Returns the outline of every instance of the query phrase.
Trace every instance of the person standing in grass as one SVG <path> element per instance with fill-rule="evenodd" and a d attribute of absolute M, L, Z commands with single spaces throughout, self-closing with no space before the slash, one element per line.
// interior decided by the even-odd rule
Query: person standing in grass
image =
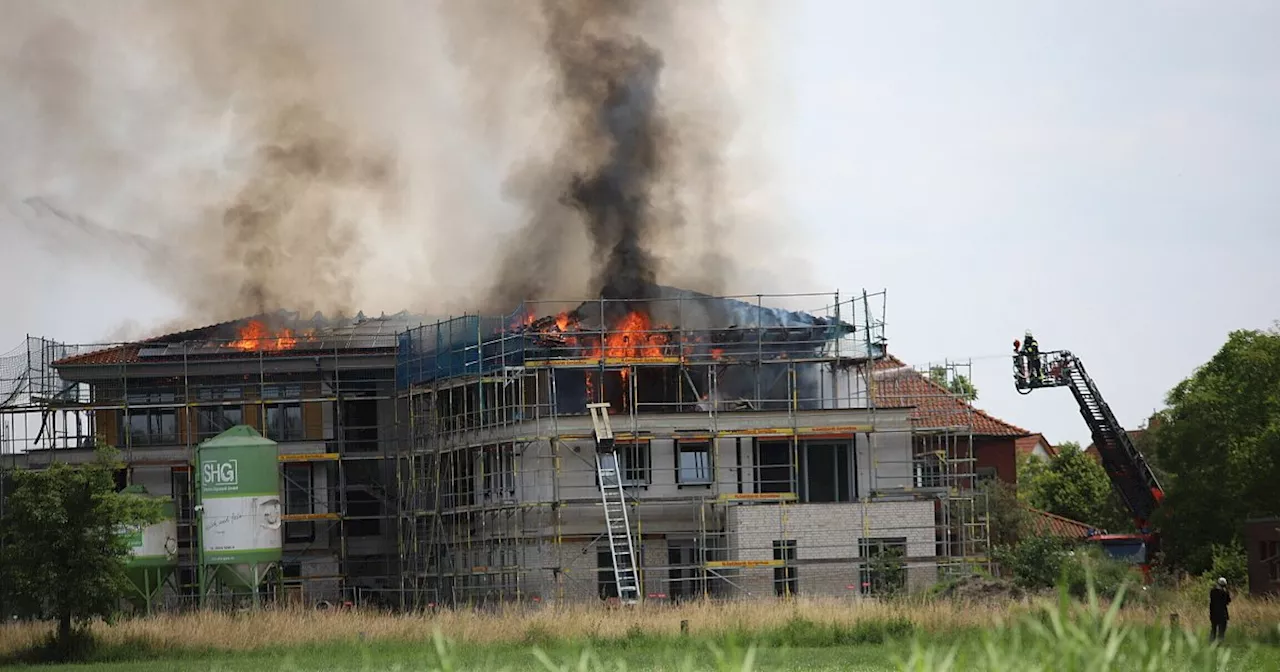
<path fill-rule="evenodd" d="M 1222 641 L 1225 635 L 1225 631 L 1229 620 L 1229 605 L 1231 601 L 1231 597 L 1226 587 L 1228 583 L 1224 577 L 1218 577 L 1216 586 L 1211 589 L 1209 603 L 1209 614 L 1211 626 L 1211 641 L 1217 640 Z"/>

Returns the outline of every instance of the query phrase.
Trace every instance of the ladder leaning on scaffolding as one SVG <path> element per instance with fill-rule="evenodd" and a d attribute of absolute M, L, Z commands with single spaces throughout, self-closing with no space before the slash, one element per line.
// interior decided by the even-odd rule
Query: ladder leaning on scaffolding
<path fill-rule="evenodd" d="M 593 423 L 596 445 L 596 465 L 619 601 L 624 604 L 636 604 L 639 598 L 638 571 L 623 488 L 619 462 L 615 447 L 615 441 L 608 413 L 609 403 L 588 404 Z"/>

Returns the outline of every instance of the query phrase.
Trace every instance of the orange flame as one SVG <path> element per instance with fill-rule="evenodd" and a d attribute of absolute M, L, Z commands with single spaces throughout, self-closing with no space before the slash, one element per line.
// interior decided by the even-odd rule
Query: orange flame
<path fill-rule="evenodd" d="M 613 359 L 659 358 L 665 356 L 664 347 L 670 344 L 669 334 L 663 333 L 653 333 L 650 319 L 646 314 L 632 311 L 616 323 L 608 327 L 603 335 L 595 331 L 579 331 L 579 318 L 570 312 L 558 313 L 551 322 L 540 327 L 543 333 L 553 334 L 568 346 L 580 349 L 580 356 L 586 359 L 598 359 L 602 356 Z"/>
<path fill-rule="evenodd" d="M 274 334 L 270 333 L 265 325 L 260 320 L 251 320 L 238 330 L 238 338 L 230 343 L 230 347 L 246 352 L 259 351 L 276 351 L 293 349 L 297 344 L 297 338 L 292 330 L 283 328 Z"/>
<path fill-rule="evenodd" d="M 663 357 L 663 347 L 666 343 L 666 338 L 661 334 L 649 333 L 652 326 L 647 315 L 634 311 L 629 313 L 605 335 L 606 357 L 613 358 L 648 358 Z"/>

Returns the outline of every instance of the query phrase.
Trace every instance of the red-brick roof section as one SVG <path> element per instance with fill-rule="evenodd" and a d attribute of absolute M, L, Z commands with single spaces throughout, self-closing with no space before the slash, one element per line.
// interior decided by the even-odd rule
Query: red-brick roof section
<path fill-rule="evenodd" d="M 1028 508 L 1032 514 L 1032 527 L 1038 535 L 1068 538 L 1086 538 L 1091 527 L 1087 524 L 1040 510 Z"/>
<path fill-rule="evenodd" d="M 1043 441 L 1046 453 L 1051 457 L 1056 456 L 1058 450 L 1041 434 L 1037 433 L 1015 439 L 1015 449 L 1019 455 L 1032 454 L 1037 444 Z"/>
<path fill-rule="evenodd" d="M 893 356 L 887 356 L 874 364 L 873 396 L 877 406 L 891 408 L 914 408 L 911 416 L 914 421 L 933 426 L 955 426 L 972 425 L 972 434 L 979 436 L 1002 436 L 1019 437 L 1032 435 L 1029 431 L 999 419 L 950 394 L 946 389 L 930 380 L 926 375 L 908 366 Z"/>
<path fill-rule="evenodd" d="M 211 332 L 231 324 L 239 323 L 252 318 L 245 318 L 241 320 L 234 320 L 163 335 L 135 342 L 112 346 L 86 353 L 72 356 L 53 362 L 53 366 L 74 365 L 94 365 L 134 363 L 140 361 L 139 354 L 143 347 L 149 344 L 180 342 L 206 337 Z"/>

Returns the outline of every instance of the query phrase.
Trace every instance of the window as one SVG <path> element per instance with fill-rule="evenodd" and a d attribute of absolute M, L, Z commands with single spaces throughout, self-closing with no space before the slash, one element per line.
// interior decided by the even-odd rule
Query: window
<path fill-rule="evenodd" d="M 803 447 L 804 464 L 803 501 L 812 502 L 852 502 L 850 458 L 850 445 L 846 442 L 804 442 Z"/>
<path fill-rule="evenodd" d="M 677 442 L 676 458 L 677 462 L 677 483 L 684 485 L 706 485 L 712 482 L 712 473 L 710 444 L 706 442 Z"/>
<path fill-rule="evenodd" d="M 483 498 L 488 502 L 499 502 L 514 499 L 515 491 L 514 454 L 510 445 L 486 448 L 483 461 Z"/>
<path fill-rule="evenodd" d="M 264 434 L 269 438 L 279 442 L 304 440 L 301 399 L 302 395 L 301 386 L 297 385 L 284 385 L 263 387 L 263 396 L 265 404 Z"/>
<path fill-rule="evenodd" d="M 995 467 L 979 467 L 975 470 L 979 483 L 997 480 L 998 476 L 998 473 Z"/>
<path fill-rule="evenodd" d="M 597 556 L 598 576 L 598 595 L 601 600 L 605 600 L 619 597 L 618 589 L 611 551 L 607 542 L 598 546 Z"/>
<path fill-rule="evenodd" d="M 1262 541 L 1260 544 L 1260 561 L 1266 564 L 1268 569 L 1268 577 L 1270 582 L 1280 582 L 1280 541 Z"/>
<path fill-rule="evenodd" d="M 618 457 L 623 484 L 628 487 L 649 485 L 650 479 L 650 444 L 646 442 L 636 442 L 632 443 L 617 443 L 615 450 Z"/>
<path fill-rule="evenodd" d="M 285 463 L 284 468 L 284 486 L 285 490 L 284 513 L 291 515 L 314 513 L 313 478 L 313 466 L 309 463 Z M 285 541 L 298 543 L 315 541 L 315 521 L 291 521 L 285 523 L 284 531 Z"/>
<path fill-rule="evenodd" d="M 124 468 L 113 470 L 114 492 L 122 492 L 126 487 L 128 487 L 132 470 L 131 468 L 126 467 Z"/>
<path fill-rule="evenodd" d="M 347 453 L 376 452 L 378 448 L 378 401 L 374 399 L 352 399 L 344 402 L 340 408 L 340 417 L 342 428 L 343 450 Z"/>
<path fill-rule="evenodd" d="M 174 502 L 178 536 L 177 542 L 180 549 L 191 548 L 194 535 L 194 517 L 193 496 L 190 479 L 191 471 L 183 466 L 178 468 L 171 468 L 171 495 Z"/>
<path fill-rule="evenodd" d="M 178 443 L 177 420 L 176 409 L 171 405 L 177 403 L 174 393 L 136 393 L 127 395 L 127 403 L 130 407 L 127 412 L 126 434 L 121 442 L 134 446 L 174 445 Z M 170 404 L 166 407 L 159 407 L 160 404 Z M 158 405 L 148 408 L 147 405 Z M 134 406 L 144 406 L 139 409 Z"/>
<path fill-rule="evenodd" d="M 381 518 L 383 514 L 381 503 L 374 495 L 364 490 L 349 489 L 346 494 L 347 504 L 346 518 L 348 535 L 353 537 L 372 536 L 378 536 L 381 532 Z"/>
<path fill-rule="evenodd" d="M 603 600 L 619 597 L 618 588 L 613 562 L 613 557 L 607 539 L 597 544 L 597 586 L 599 598 Z M 634 549 L 637 561 L 637 570 L 643 574 L 643 561 L 638 559 L 644 558 L 644 544 L 637 544 Z"/>
<path fill-rule="evenodd" d="M 924 436 L 916 436 L 913 441 L 913 472 L 914 488 L 933 488 L 942 487 L 942 458 L 943 454 L 936 442 L 929 441 L 930 437 Z"/>
<path fill-rule="evenodd" d="M 860 540 L 860 554 L 864 559 L 860 571 L 860 586 L 862 595 L 890 595 L 901 591 L 906 585 L 906 537 L 894 538 L 865 538 Z"/>
<path fill-rule="evenodd" d="M 204 388 L 197 391 L 197 401 L 202 404 L 196 408 L 197 431 L 197 440 L 201 441 L 213 437 L 230 428 L 243 423 L 243 408 L 239 403 L 224 404 L 229 401 L 238 401 L 243 397 L 240 388 L 213 389 Z"/>
<path fill-rule="evenodd" d="M 476 488 L 474 474 L 476 455 L 473 449 L 464 449 L 444 454 L 442 458 L 441 471 L 445 480 L 440 486 L 442 491 L 444 508 L 454 508 L 474 505 Z"/>
<path fill-rule="evenodd" d="M 792 564 L 796 559 L 796 540 L 774 540 L 773 545 L 773 559 L 784 561 L 784 566 L 774 568 L 774 582 L 775 596 L 790 596 L 798 594 L 798 585 L 797 568 Z"/>
<path fill-rule="evenodd" d="M 705 576 L 699 561 L 698 544 L 697 540 L 669 540 L 667 544 L 668 548 L 668 599 L 675 601 L 703 596 L 706 586 Z"/>
<path fill-rule="evenodd" d="M 792 475 L 791 443 L 784 441 L 757 441 L 755 447 L 755 471 L 756 493 L 787 493 L 794 492 L 792 484 Z"/>

